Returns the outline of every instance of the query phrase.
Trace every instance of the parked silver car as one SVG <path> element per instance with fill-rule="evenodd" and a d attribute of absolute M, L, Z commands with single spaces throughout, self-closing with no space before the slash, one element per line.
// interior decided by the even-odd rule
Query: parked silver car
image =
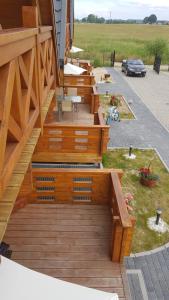
<path fill-rule="evenodd" d="M 129 59 L 131 60 L 123 60 L 122 63 L 122 73 L 123 71 L 126 75 L 127 76 L 138 75 L 139 77 L 139 75 L 143 77 L 145 77 L 146 73 L 146 70 L 143 62 L 141 61 L 143 60 L 138 59 L 133 60 Z"/>

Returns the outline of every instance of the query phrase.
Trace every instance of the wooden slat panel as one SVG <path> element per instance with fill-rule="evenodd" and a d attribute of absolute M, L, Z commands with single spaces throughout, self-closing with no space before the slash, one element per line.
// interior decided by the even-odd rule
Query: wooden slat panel
<path fill-rule="evenodd" d="M 64 78 L 64 86 L 75 86 L 84 85 L 93 86 L 95 83 L 94 76 L 86 75 L 65 75 Z"/>
<path fill-rule="evenodd" d="M 32 202 L 39 203 L 49 202 L 54 203 L 63 203 L 61 202 L 70 203 L 81 203 L 85 203 L 109 204 L 111 200 L 111 196 L 110 189 L 111 187 L 110 170 L 105 170 L 107 169 L 92 171 L 94 170 L 78 169 L 32 169 L 33 185 Z M 53 200 L 43 199 L 38 197 L 53 197 Z M 49 180 L 45 181 L 45 178 L 51 178 L 52 181 Z M 82 198 L 77 199 L 77 196 L 84 198 L 84 202 Z M 43 180 L 39 180 L 40 177 Z"/>

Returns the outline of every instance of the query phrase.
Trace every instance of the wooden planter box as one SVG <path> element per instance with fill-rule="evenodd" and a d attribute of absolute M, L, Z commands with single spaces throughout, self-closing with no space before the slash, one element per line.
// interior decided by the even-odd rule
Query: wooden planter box
<path fill-rule="evenodd" d="M 144 178 L 143 179 L 141 176 L 140 181 L 141 184 L 150 188 L 155 187 L 157 184 L 157 180 L 152 180 Z"/>

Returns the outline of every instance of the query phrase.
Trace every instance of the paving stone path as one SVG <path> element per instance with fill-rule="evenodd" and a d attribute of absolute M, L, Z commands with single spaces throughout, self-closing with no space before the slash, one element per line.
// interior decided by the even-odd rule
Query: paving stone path
<path fill-rule="evenodd" d="M 128 273 L 128 275 L 132 300 L 147 300 L 169 300 L 169 245 L 147 252 L 134 255 L 131 257 L 126 258 L 125 263 L 127 269 L 130 273 L 130 277 Z M 138 275 L 141 275 L 141 280 L 138 280 Z"/>
<path fill-rule="evenodd" d="M 108 73 L 113 77 L 113 83 L 98 84 L 98 93 L 105 94 L 107 90 L 109 93 L 113 93 L 122 94 L 128 102 L 133 102 L 130 106 L 136 117 L 136 120 L 129 120 L 118 122 L 113 122 L 110 131 L 110 138 L 109 147 L 129 147 L 130 144 L 137 148 L 155 148 L 158 153 L 169 170 L 169 133 L 156 118 L 136 93 L 129 85 L 120 72 L 116 70 L 111 68 L 107 68 Z"/>

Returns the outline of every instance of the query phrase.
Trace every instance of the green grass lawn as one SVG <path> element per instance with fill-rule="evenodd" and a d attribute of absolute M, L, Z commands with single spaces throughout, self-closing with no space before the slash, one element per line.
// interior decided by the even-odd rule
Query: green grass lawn
<path fill-rule="evenodd" d="M 123 149 L 117 150 L 109 151 L 103 156 L 103 163 L 104 167 L 109 168 L 120 168 L 124 170 L 124 174 L 122 182 L 123 188 L 124 193 L 129 192 L 133 193 L 134 197 L 133 205 L 134 211 L 137 221 L 133 240 L 132 251 L 134 253 L 153 249 L 166 243 L 169 242 L 169 233 L 161 234 L 155 232 L 151 230 L 147 227 L 147 219 L 155 215 L 156 213 L 156 208 L 159 207 L 163 210 L 162 216 L 163 220 L 169 224 L 169 174 L 162 163 L 155 151 L 151 150 L 134 150 L 134 154 L 138 157 L 134 160 L 126 160 L 123 155 L 129 151 Z M 139 181 L 138 169 L 145 166 L 147 166 L 152 159 L 151 170 L 160 176 L 160 180 L 157 186 L 151 189 L 147 187 L 142 186 Z"/>
<path fill-rule="evenodd" d="M 142 25 L 138 24 L 81 24 L 75 23 L 75 35 L 74 44 L 79 47 L 84 49 L 86 51 L 76 54 L 80 58 L 89 59 L 94 62 L 95 66 L 104 65 L 110 65 L 110 54 L 115 48 L 116 52 L 116 60 L 120 61 L 125 58 L 134 58 L 139 57 L 143 59 L 146 64 L 153 64 L 153 58 L 147 56 L 145 52 L 145 46 L 148 41 L 153 40 L 157 38 L 165 38 L 169 43 L 169 26 L 165 25 L 151 25 L 147 24 Z M 168 63 L 169 59 L 165 57 L 163 63 Z"/>

